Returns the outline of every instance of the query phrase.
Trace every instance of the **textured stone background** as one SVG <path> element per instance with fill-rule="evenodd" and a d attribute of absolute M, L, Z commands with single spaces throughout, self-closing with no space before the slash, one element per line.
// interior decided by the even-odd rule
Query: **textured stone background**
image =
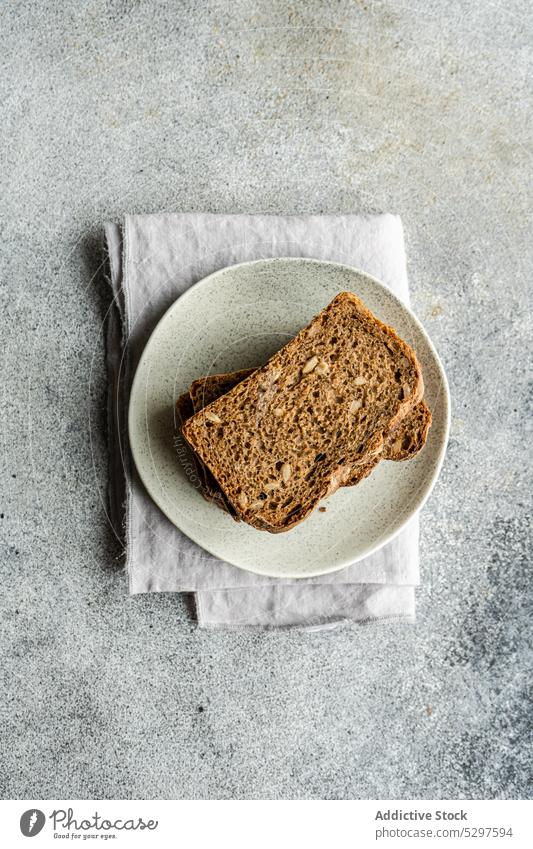
<path fill-rule="evenodd" d="M 430 798 L 527 796 L 531 753 L 527 745 L 531 644 L 528 629 L 528 544 L 527 363 L 530 347 L 526 289 L 531 277 L 531 239 L 526 226 L 530 172 L 527 89 L 531 45 L 527 2 L 480 3 L 476 0 L 233 2 L 22 2 L 2 6 L 2 230 L 3 384 L 1 521 L 3 678 L 1 792 L 4 797 L 223 797 Z M 105 389 L 101 320 L 107 304 L 98 271 L 101 222 L 129 213 L 161 210 L 300 212 L 394 211 L 404 218 L 414 307 L 442 354 L 453 396 L 453 429 L 444 472 L 422 516 L 422 573 L 417 626 L 318 633 L 209 633 L 194 629 L 185 599 L 173 595 L 129 598 L 100 500 L 106 484 Z"/>

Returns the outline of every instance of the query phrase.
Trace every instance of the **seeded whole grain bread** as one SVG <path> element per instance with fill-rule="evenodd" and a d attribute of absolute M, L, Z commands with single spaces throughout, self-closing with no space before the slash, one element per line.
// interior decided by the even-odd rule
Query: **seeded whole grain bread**
<path fill-rule="evenodd" d="M 409 459 L 417 454 L 425 444 L 432 419 L 431 413 L 423 399 L 404 418 L 394 432 L 390 434 L 384 445 L 381 457 L 389 460 L 398 461 Z M 245 369 L 234 373 L 215 374 L 200 378 L 192 383 L 188 390 L 195 413 L 227 392 L 257 369 Z"/>
<path fill-rule="evenodd" d="M 344 486 L 356 485 L 369 476 L 381 459 L 401 461 L 411 458 L 417 454 L 425 444 L 432 419 L 429 409 L 423 400 L 408 413 L 394 432 L 390 434 L 384 445 L 381 455 L 355 467 Z M 212 375 L 198 379 L 191 384 L 190 390 L 179 397 L 176 402 L 176 417 L 179 427 L 198 410 L 223 394 L 255 370 L 247 369 L 232 374 Z M 195 465 L 197 475 L 201 485 L 200 490 L 207 501 L 212 502 L 231 515 L 238 522 L 239 516 L 223 496 L 214 477 L 202 463 L 195 453 L 191 451 Z"/>
<path fill-rule="evenodd" d="M 378 320 L 354 294 L 343 291 L 335 299 L 266 364 L 187 420 L 181 430 L 194 451 L 214 476 L 224 495 L 244 520 L 255 527 L 277 533 L 294 527 L 316 507 L 319 501 L 362 472 L 365 466 L 378 460 L 388 439 L 423 396 L 422 372 L 413 350 L 397 336 L 395 331 Z"/>
<path fill-rule="evenodd" d="M 432 419 L 431 413 L 423 399 L 406 416 L 385 442 L 380 456 L 355 468 L 345 486 L 355 485 L 370 474 L 380 460 L 404 461 L 416 455 L 425 444 Z M 237 372 L 221 374 L 215 374 L 200 378 L 192 383 L 189 389 L 189 401 L 192 401 L 193 412 L 197 412 L 228 391 L 257 369 L 246 369 Z M 205 494 L 209 501 L 214 499 L 214 493 L 220 493 L 217 482 L 211 473 L 203 466 Z M 224 509 L 228 509 L 227 505 L 216 500 Z M 191 417 L 192 413 L 185 417 Z"/>
<path fill-rule="evenodd" d="M 175 416 L 176 430 L 181 434 L 183 424 L 194 414 L 197 409 L 201 409 L 204 402 L 204 397 L 212 400 L 230 388 L 254 370 L 249 369 L 230 374 L 211 376 L 194 381 L 189 390 L 178 397 L 175 403 Z M 213 476 L 194 451 L 190 450 L 200 491 L 205 499 L 209 502 L 213 502 L 223 510 L 230 513 L 235 520 L 240 521 L 239 516 L 225 498 Z M 210 388 L 210 394 L 208 395 L 201 391 L 204 381 Z M 216 385 L 218 392 L 213 391 Z"/>
<path fill-rule="evenodd" d="M 198 379 L 191 384 L 188 391 L 180 395 L 175 402 L 175 418 L 177 429 L 180 433 L 184 422 L 205 405 L 227 391 L 240 381 L 253 372 L 256 369 L 246 369 L 235 372 L 219 375 L 212 375 Z M 208 502 L 213 502 L 222 509 L 230 514 L 236 521 L 240 521 L 239 516 L 230 504 L 225 498 L 212 474 L 206 467 L 195 452 L 191 450 L 191 454 L 200 491 Z"/>
<path fill-rule="evenodd" d="M 400 423 L 385 442 L 382 454 L 382 459 L 398 461 L 402 461 L 413 458 L 424 446 L 432 421 L 432 415 L 426 403 L 422 399 Z"/>
<path fill-rule="evenodd" d="M 381 459 L 401 461 L 413 458 L 422 448 L 425 444 L 432 420 L 432 414 L 423 399 L 405 417 L 384 442 L 383 450 L 380 456 L 373 457 L 370 461 L 362 463 L 354 467 L 350 476 L 345 486 L 351 486 L 356 485 L 369 476 Z"/>
<path fill-rule="evenodd" d="M 256 369 L 246 369 L 221 375 L 211 375 L 197 379 L 189 387 L 189 396 L 192 403 L 193 413 L 197 412 L 217 398 L 229 391 L 233 386 L 251 374 Z M 231 503 L 225 498 L 209 468 L 196 456 L 196 463 L 201 469 L 200 478 L 203 484 L 202 493 L 207 501 L 213 501 L 220 507 L 231 515 L 235 520 L 239 521 L 238 513 L 234 509 Z"/>

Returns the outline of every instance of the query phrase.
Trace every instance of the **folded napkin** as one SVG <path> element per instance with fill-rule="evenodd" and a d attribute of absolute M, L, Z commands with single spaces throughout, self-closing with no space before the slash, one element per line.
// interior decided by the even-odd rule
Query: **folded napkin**
<path fill-rule="evenodd" d="M 368 272 L 387 284 L 405 302 L 409 302 L 402 224 L 397 216 L 266 216 L 195 214 L 162 214 L 145 216 L 126 216 L 123 227 L 109 223 L 105 229 L 105 243 L 114 302 L 107 326 L 107 357 L 109 380 L 110 507 L 112 523 L 123 536 L 130 592 L 195 592 L 198 623 L 202 626 L 249 627 L 330 627 L 346 622 L 414 621 L 414 589 L 419 580 L 418 545 L 418 517 L 414 517 L 395 539 L 367 558 L 336 573 L 307 579 L 283 580 L 255 575 L 216 559 L 175 528 L 146 494 L 129 455 L 125 422 L 131 382 L 146 340 L 165 311 L 189 286 L 218 269 L 244 261 L 271 257 L 298 256 L 343 262 Z"/>

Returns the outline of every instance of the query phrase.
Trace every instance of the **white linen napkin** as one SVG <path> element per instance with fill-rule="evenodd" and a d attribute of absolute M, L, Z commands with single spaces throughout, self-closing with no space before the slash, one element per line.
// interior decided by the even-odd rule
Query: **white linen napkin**
<path fill-rule="evenodd" d="M 110 507 L 112 523 L 123 536 L 130 593 L 161 592 L 195 592 L 198 622 L 201 626 L 236 627 L 328 627 L 349 622 L 414 621 L 415 587 L 419 582 L 418 517 L 414 517 L 396 538 L 369 557 L 338 572 L 309 579 L 283 580 L 258 576 L 217 560 L 173 526 L 146 494 L 129 456 L 125 419 L 131 382 L 146 340 L 167 308 L 190 286 L 215 270 L 241 262 L 271 257 L 295 256 L 337 261 L 358 267 L 384 282 L 407 304 L 409 299 L 402 225 L 398 216 L 289 216 L 190 214 L 161 214 L 142 216 L 126 216 L 123 227 L 111 223 L 105 226 L 105 243 L 109 264 L 109 277 L 114 299 L 107 330 L 107 357 L 109 380 Z"/>

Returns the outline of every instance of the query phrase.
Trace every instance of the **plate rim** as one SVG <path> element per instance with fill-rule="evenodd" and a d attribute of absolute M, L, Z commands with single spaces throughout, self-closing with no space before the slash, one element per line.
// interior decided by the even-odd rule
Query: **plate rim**
<path fill-rule="evenodd" d="M 214 557 L 235 567 L 260 576 L 280 579 L 303 580 L 337 572 L 370 556 L 392 541 L 405 527 L 410 520 L 422 510 L 432 492 L 440 474 L 446 453 L 450 433 L 451 413 L 451 400 L 448 381 L 441 359 L 431 339 L 421 322 L 408 305 L 383 282 L 359 268 L 343 263 L 310 257 L 292 256 L 288 257 L 270 257 L 245 261 L 223 267 L 212 272 L 194 283 L 167 308 L 153 329 L 141 353 L 129 391 L 127 425 L 129 452 L 146 492 L 174 527 Z M 271 573 L 224 559 L 196 536 L 178 525 L 158 499 L 143 475 L 142 464 L 137 462 L 132 436 L 133 418 L 133 400 L 144 362 L 148 358 L 151 345 L 160 327 L 177 305 L 190 297 L 200 289 L 209 284 L 212 279 L 229 271 L 261 264 L 274 264 L 278 262 L 302 262 L 314 265 L 333 267 L 352 272 L 365 278 L 395 300 L 407 313 L 425 340 L 436 365 L 441 382 L 444 405 L 444 428 L 442 441 L 423 496 L 415 498 L 415 504 L 398 526 L 375 545 L 370 545 L 355 557 L 329 567 L 320 566 L 303 574 L 290 571 Z"/>

